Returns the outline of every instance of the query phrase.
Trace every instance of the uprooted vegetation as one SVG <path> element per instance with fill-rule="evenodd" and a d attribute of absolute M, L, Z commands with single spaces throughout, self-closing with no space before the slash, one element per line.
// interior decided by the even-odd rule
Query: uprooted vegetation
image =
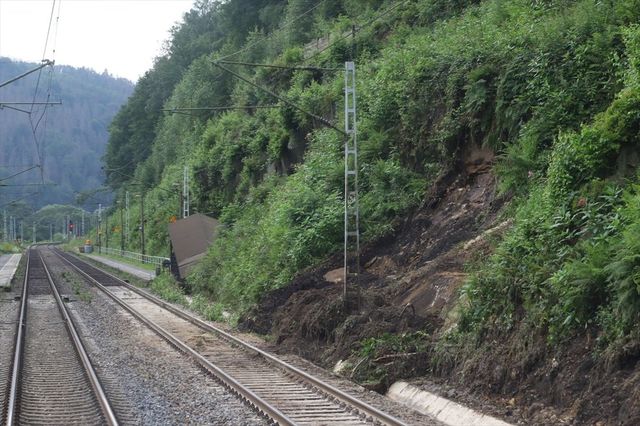
<path fill-rule="evenodd" d="M 218 215 L 224 227 L 200 267 L 186 280 L 199 302 L 217 316 L 224 310 L 243 315 L 241 326 L 273 335 L 282 349 L 300 353 L 328 367 L 341 360 L 343 373 L 383 391 L 395 378 L 428 374 L 487 394 L 508 396 L 515 407 L 543 403 L 553 414 L 521 413 L 530 422 L 603 420 L 631 424 L 640 414 L 634 402 L 639 360 L 640 289 L 637 285 L 640 217 L 637 167 L 640 124 L 640 5 L 639 1 L 499 0 L 445 2 L 437 0 L 319 2 L 258 1 L 236 26 L 230 24 L 241 8 L 240 2 L 202 2 L 174 34 L 170 55 L 157 62 L 114 123 L 107 161 L 110 169 L 122 168 L 148 187 L 161 186 L 148 192 L 150 247 L 159 253 L 166 245 L 165 224 L 176 208 L 178 194 L 167 190 L 179 177 L 184 163 L 190 166 L 195 209 Z M 363 250 L 363 273 L 345 305 L 335 278 L 341 265 L 343 177 L 341 136 L 308 116 L 290 107 L 164 116 L 140 113 L 137 104 L 198 107 L 271 103 L 266 93 L 233 80 L 212 63 L 226 54 L 246 63 L 270 62 L 291 66 L 312 63 L 329 69 L 339 66 L 353 54 L 357 65 Z M 341 123 L 342 76 L 319 71 L 250 69 L 229 65 L 312 112 Z M 110 183 L 122 192 L 127 179 L 110 174 Z M 141 156 L 139 165 L 130 161 L 127 149 Z M 354 43 L 348 36 L 353 22 L 358 22 Z M 222 33 L 205 30 L 213 20 Z M 154 139 L 151 150 L 137 146 Z M 286 24 L 298 16 L 305 25 Z"/>

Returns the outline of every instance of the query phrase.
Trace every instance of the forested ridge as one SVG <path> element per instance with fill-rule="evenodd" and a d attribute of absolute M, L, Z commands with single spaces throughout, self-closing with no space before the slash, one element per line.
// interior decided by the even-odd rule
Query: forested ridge
<path fill-rule="evenodd" d="M 0 178 L 4 178 L 34 166 L 43 165 L 2 182 L 11 186 L 0 188 L 1 205 L 11 211 L 12 207 L 8 204 L 15 200 L 25 203 L 35 209 L 54 203 L 74 203 L 78 192 L 103 186 L 104 176 L 100 159 L 104 152 L 108 137 L 108 124 L 133 90 L 133 84 L 127 80 L 114 78 L 107 73 L 99 74 L 90 70 L 57 65 L 52 68 L 47 68 L 0 88 L 0 102 L 24 102 L 28 105 L 7 105 L 0 110 Z M 0 82 L 4 82 L 34 68 L 37 64 L 13 61 L 6 58 L 0 58 Z M 63 104 L 46 107 L 38 104 L 32 108 L 28 103 L 34 101 L 40 102 L 49 101 Z M 43 181 L 49 185 L 40 187 L 34 185 Z"/>
<path fill-rule="evenodd" d="M 299 272 L 316 265 L 341 250 L 343 234 L 343 137 L 300 108 L 343 127 L 343 74 L 328 71 L 354 59 L 357 69 L 362 235 L 365 243 L 373 245 L 397 233 L 425 203 L 435 184 L 458 170 L 468 152 L 478 148 L 493 153 L 490 166 L 503 203 L 499 218 L 507 230 L 488 240 L 490 255 L 470 262 L 445 327 L 430 337 L 432 354 L 441 371 L 453 368 L 489 340 L 508 341 L 515 334 L 541 337 L 541 344 L 555 350 L 578 338 L 588 338 L 590 355 L 621 367 L 638 361 L 640 310 L 640 251 L 637 165 L 640 127 L 640 3 L 636 0 L 606 1 L 584 0 L 385 1 L 231 0 L 227 2 L 198 1 L 169 40 L 166 53 L 140 81 L 130 99 L 113 121 L 105 159 L 110 186 L 122 197 L 125 191 L 143 191 L 151 212 L 147 224 L 150 252 L 167 255 L 166 224 L 178 211 L 178 185 L 185 165 L 190 170 L 192 210 L 219 217 L 224 227 L 200 266 L 185 282 L 209 317 L 218 318 L 224 308 L 240 315 L 274 289 L 286 287 Z M 278 104 L 269 94 L 234 77 L 215 64 L 226 59 L 225 66 L 301 107 L 280 104 L 279 108 L 218 110 L 206 108 Z M 373 336 L 361 345 L 368 357 L 390 337 Z M 284 69 L 246 66 L 255 63 L 284 65 Z M 414 343 L 399 343 L 393 346 L 416 350 Z M 346 322 L 336 326 L 335 333 L 345 333 Z M 640 416 L 636 406 L 624 415 Z M 137 249 L 138 239 L 133 236 L 130 248 Z M 526 362 L 543 362 L 544 356 Z"/>

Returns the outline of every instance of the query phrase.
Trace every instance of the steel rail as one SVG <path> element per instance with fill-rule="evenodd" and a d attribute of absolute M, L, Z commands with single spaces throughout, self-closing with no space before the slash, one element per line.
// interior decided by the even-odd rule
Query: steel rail
<path fill-rule="evenodd" d="M 295 423 L 279 410 L 237 381 L 222 370 L 167 331 L 152 321 L 146 318 L 137 311 L 111 292 L 106 287 L 61 255 L 58 249 L 54 249 L 55 253 L 75 270 L 93 283 L 102 291 L 119 305 L 136 318 L 173 346 L 180 351 L 190 356 L 206 371 L 211 374 L 236 395 L 274 421 L 282 425 L 294 425 Z M 76 260 L 82 261 L 74 256 Z M 113 277 L 110 273 L 109 276 Z"/>
<path fill-rule="evenodd" d="M 28 249 L 25 273 L 23 284 L 19 318 L 17 326 L 17 331 L 13 364 L 8 403 L 7 408 L 7 413 L 4 424 L 11 426 L 15 423 L 17 397 L 19 384 L 19 374 L 22 362 L 22 354 L 24 346 L 24 340 L 26 325 L 26 307 L 28 280 L 29 276 L 30 256 L 30 251 Z"/>
<path fill-rule="evenodd" d="M 260 355 L 274 364 L 302 378 L 309 383 L 329 395 L 340 400 L 345 403 L 354 407 L 366 415 L 387 425 L 394 426 L 404 426 L 404 422 L 362 401 L 357 399 L 335 387 L 312 376 L 300 369 L 252 345 L 241 340 L 225 331 L 211 325 L 147 292 L 128 283 L 108 272 L 86 262 L 74 255 L 66 253 L 65 254 L 109 276 L 125 287 L 185 320 L 205 330 L 216 334 L 236 345 Z M 59 253 L 59 249 L 55 249 L 59 256 L 93 282 L 98 282 L 68 260 Z"/>
<path fill-rule="evenodd" d="M 114 411 L 98 378 L 94 368 L 88 356 L 73 322 L 68 312 L 67 308 L 64 304 L 58 290 L 46 264 L 41 254 L 38 251 L 38 255 L 42 261 L 43 266 L 55 299 L 68 331 L 72 339 L 76 351 L 82 363 L 92 388 L 106 421 L 109 426 L 118 426 L 118 421 Z"/>

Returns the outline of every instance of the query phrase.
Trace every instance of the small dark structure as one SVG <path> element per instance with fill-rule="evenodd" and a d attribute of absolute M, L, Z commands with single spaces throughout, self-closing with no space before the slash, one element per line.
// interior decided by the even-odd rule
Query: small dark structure
<path fill-rule="evenodd" d="M 172 262 L 172 272 L 176 273 L 175 269 L 177 266 L 177 274 L 178 278 L 185 278 L 193 266 L 205 255 L 208 248 L 214 240 L 217 234 L 217 230 L 219 223 L 216 219 L 198 213 L 177 221 L 170 223 L 168 227 L 172 248 L 171 258 Z"/>

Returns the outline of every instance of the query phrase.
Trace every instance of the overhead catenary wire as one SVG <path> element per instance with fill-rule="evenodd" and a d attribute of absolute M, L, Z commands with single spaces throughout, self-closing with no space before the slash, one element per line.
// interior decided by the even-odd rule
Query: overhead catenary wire
<path fill-rule="evenodd" d="M 378 20 L 389 14 L 396 9 L 408 3 L 413 0 L 405 0 L 397 3 L 389 7 L 383 11 L 377 14 L 372 18 L 361 25 L 357 25 L 349 32 L 344 34 L 339 38 L 330 43 L 326 46 L 313 53 L 312 55 L 304 59 L 304 62 L 307 62 L 312 59 L 334 46 L 338 43 L 352 36 L 373 23 Z"/>
<path fill-rule="evenodd" d="M 337 68 L 319 67 L 307 65 L 297 66 L 273 64 L 266 64 L 237 61 L 230 61 L 225 59 L 241 53 L 249 48 L 262 41 L 266 40 L 275 33 L 275 30 L 272 34 L 254 42 L 235 52 L 218 58 L 214 60 L 214 65 L 224 64 L 233 65 L 241 65 L 255 67 L 261 67 L 285 70 L 328 71 L 326 72 L 333 72 L 342 71 L 344 68 Z M 409 2 L 411 0 L 405 0 L 394 5 L 382 12 L 378 14 L 364 24 L 359 27 L 354 28 L 354 30 L 315 53 L 311 57 L 305 58 L 301 61 L 307 62 L 311 59 L 339 42 L 353 35 L 357 32 L 379 19 L 387 15 L 397 8 Z M 240 109 L 250 109 L 246 107 L 202 107 L 198 108 L 167 108 L 161 110 L 175 114 L 192 115 L 187 112 L 191 111 L 210 111 Z M 290 105 L 295 107 L 305 113 L 310 115 L 333 128 L 334 126 L 324 118 L 301 109 L 294 105 L 292 102 L 288 101 Z M 292 23 L 314 10 L 324 2 L 323 1 L 287 23 L 281 28 L 285 28 Z M 245 81 L 262 90 L 267 89 L 245 79 Z M 219 80 L 224 73 L 214 79 Z M 276 96 L 274 92 L 269 91 L 272 96 Z M 227 72 L 231 71 L 225 68 Z M 240 78 L 238 74 L 236 77 Z"/>
<path fill-rule="evenodd" d="M 44 183 L 44 172 L 42 154 L 44 151 L 40 145 L 37 133 L 39 125 L 45 116 L 46 116 L 48 105 L 45 105 L 42 113 L 35 122 L 33 118 L 35 103 L 39 92 L 39 88 L 42 75 L 42 69 L 40 69 L 38 75 L 34 92 L 33 103 L 30 108 L 29 121 L 33 139 L 36 150 L 36 155 L 38 159 L 38 163 L 41 165 L 40 170 L 41 182 Z M 56 0 L 52 0 L 52 4 L 43 51 L 42 60 L 44 61 L 47 54 L 47 50 L 51 33 L 51 29 L 56 8 Z M 53 67 L 52 67 L 49 74 L 49 83 L 47 89 L 47 101 L 50 101 L 51 91 L 51 86 L 53 71 Z M 57 25 L 59 20 L 60 2 L 58 2 L 58 15 L 56 21 L 56 26 L 55 33 L 57 38 Z M 52 54 L 55 54 L 55 49 L 54 47 Z"/>
<path fill-rule="evenodd" d="M 243 62 L 239 61 L 235 61 L 217 60 L 218 63 L 233 65 L 240 65 L 254 67 L 274 68 L 279 69 L 293 70 L 316 71 L 321 71 L 334 72 L 343 71 L 343 68 L 327 68 L 311 66 L 293 66 L 273 64 Z"/>
<path fill-rule="evenodd" d="M 166 112 L 175 113 L 193 111 L 220 111 L 231 110 L 254 109 L 262 109 L 281 108 L 281 105 L 246 105 L 242 106 L 225 106 L 203 107 L 187 107 L 165 108 L 160 111 Z"/>
<path fill-rule="evenodd" d="M 38 186 L 56 186 L 59 184 L 53 182 L 45 183 L 35 182 L 37 183 L 32 183 L 12 184 L 4 184 L 0 183 L 0 187 L 17 187 Z"/>
<path fill-rule="evenodd" d="M 0 88 L 6 86 L 35 72 L 39 71 L 43 68 L 47 66 L 54 65 L 54 61 L 45 59 L 43 60 L 42 60 L 41 64 L 34 68 L 23 73 L 4 82 L 0 83 Z"/>
<path fill-rule="evenodd" d="M 225 55 L 221 57 L 217 58 L 217 60 L 223 60 L 234 56 L 246 51 L 252 47 L 260 43 L 269 39 L 275 35 L 278 30 L 274 30 L 269 34 L 262 38 L 254 41 L 245 46 L 237 51 L 230 54 Z M 302 18 L 312 12 L 328 0 L 322 0 L 312 7 L 306 11 L 292 19 L 284 23 L 280 30 L 288 27 Z"/>
<path fill-rule="evenodd" d="M 2 178 L 0 178 L 0 182 L 10 179 L 25 173 L 29 171 L 40 167 L 40 165 L 33 165 L 23 170 L 6 177 Z"/>
<path fill-rule="evenodd" d="M 354 37 L 357 33 L 374 22 L 382 18 L 398 8 L 410 2 L 412 0 L 404 0 L 393 5 L 383 11 L 378 13 L 363 24 L 359 25 L 357 23 L 359 16 L 355 18 L 352 18 L 353 25 L 352 26 L 352 30 L 320 49 L 316 51 L 311 55 L 293 63 L 301 64 L 308 63 L 322 53 L 331 48 L 340 42 L 350 37 Z M 276 73 L 277 74 L 268 80 L 272 82 L 279 73 Z M 364 15 L 364 12 L 360 15 L 360 16 Z M 352 61 L 354 58 L 352 54 Z M 303 68 L 306 65 L 302 65 Z M 317 66 L 312 68 L 318 68 Z"/>
<path fill-rule="evenodd" d="M 214 61 L 213 64 L 223 70 L 252 86 L 267 93 L 275 98 L 288 105 L 319 121 L 326 126 L 338 132 L 343 135 L 347 135 L 345 132 L 334 125 L 330 121 L 325 118 L 306 110 L 300 106 L 293 102 L 277 94 L 271 90 L 256 83 L 238 73 L 235 72 L 225 67 L 216 61 Z"/>
<path fill-rule="evenodd" d="M 40 194 L 40 191 L 36 191 L 25 195 L 16 199 L 10 201 L 3 204 L 0 204 L 0 207 L 3 207 L 11 205 L 19 201 L 21 201 L 27 198 L 33 197 L 34 196 Z"/>

